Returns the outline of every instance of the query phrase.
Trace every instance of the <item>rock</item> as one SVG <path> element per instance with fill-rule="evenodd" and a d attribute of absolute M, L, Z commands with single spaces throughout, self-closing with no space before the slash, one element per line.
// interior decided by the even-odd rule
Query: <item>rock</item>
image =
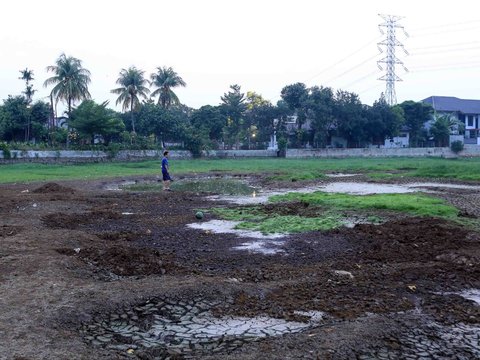
<path fill-rule="evenodd" d="M 349 277 L 351 279 L 355 278 L 354 277 L 352 273 L 347 271 L 341 270 L 335 270 L 332 272 L 336 275 L 344 277 Z"/>

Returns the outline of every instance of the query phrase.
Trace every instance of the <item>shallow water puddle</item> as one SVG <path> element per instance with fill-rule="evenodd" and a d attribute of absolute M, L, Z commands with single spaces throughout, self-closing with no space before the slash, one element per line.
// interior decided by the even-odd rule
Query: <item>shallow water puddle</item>
<path fill-rule="evenodd" d="M 416 189 L 412 189 L 406 186 L 402 185 L 381 184 L 373 183 L 340 182 L 336 182 L 323 186 L 321 186 L 316 190 L 331 193 L 345 193 L 355 195 L 383 194 L 411 193 L 417 191 Z"/>
<path fill-rule="evenodd" d="M 236 229 L 235 228 L 241 221 L 217 220 L 210 220 L 212 221 L 196 223 L 188 224 L 187 223 L 187 227 L 206 231 L 210 231 L 214 233 L 230 233 L 235 234 L 241 237 L 261 239 L 277 239 L 287 236 L 283 234 L 263 234 L 258 231 L 252 231 L 248 230 Z"/>
<path fill-rule="evenodd" d="M 240 223 L 240 221 L 216 220 L 210 220 L 212 221 L 189 224 L 187 226 L 194 229 L 209 231 L 216 233 L 229 233 L 234 234 L 240 237 L 257 239 L 256 241 L 246 242 L 232 248 L 235 250 L 243 250 L 258 253 L 265 255 L 271 255 L 284 252 L 282 248 L 284 241 L 279 239 L 283 238 L 287 235 L 281 234 L 263 234 L 259 231 L 239 230 L 234 227 Z"/>
<path fill-rule="evenodd" d="M 297 313 L 311 318 L 308 322 L 296 322 L 262 316 L 252 318 L 242 317 L 214 317 L 210 310 L 221 303 L 196 299 L 196 300 L 172 302 L 164 300 L 159 300 L 148 302 L 121 313 L 108 314 L 93 324 L 84 325 L 82 330 L 85 340 L 95 346 L 102 346 L 108 348 L 126 351 L 130 349 L 149 348 L 163 350 L 165 354 L 180 354 L 185 355 L 204 352 L 216 352 L 235 349 L 248 342 L 256 341 L 262 338 L 300 332 L 322 321 L 325 315 L 321 312 Z"/>
<path fill-rule="evenodd" d="M 247 196 L 234 196 L 216 195 L 207 197 L 207 199 L 215 201 L 225 201 L 233 204 L 244 205 L 250 205 L 267 203 L 270 196 L 283 195 L 290 192 L 303 193 L 311 193 L 317 191 L 321 191 L 331 193 L 344 193 L 354 195 L 387 194 L 398 194 L 418 192 L 436 192 L 431 188 L 443 189 L 441 188 L 456 189 L 460 189 L 476 191 L 480 191 L 480 186 L 471 185 L 440 183 L 414 183 L 398 185 L 392 184 L 371 183 L 361 182 L 335 182 L 324 185 L 313 186 L 295 189 L 282 189 L 274 191 L 255 192 Z M 358 174 L 341 174 L 353 176 Z"/>
<path fill-rule="evenodd" d="M 261 240 L 259 241 L 246 242 L 232 248 L 238 250 L 249 251 L 255 253 L 259 253 L 265 255 L 272 255 L 280 253 L 285 253 L 285 250 L 280 247 L 284 245 L 284 242 L 274 241 Z"/>
<path fill-rule="evenodd" d="M 447 188 L 451 189 L 480 190 L 480 186 L 458 184 L 436 183 L 414 183 L 398 185 L 391 184 L 369 183 L 345 182 L 336 182 L 324 186 L 320 186 L 317 190 L 334 193 L 345 193 L 355 195 L 384 194 L 397 193 L 397 194 L 421 191 L 426 192 L 432 192 L 431 188 L 439 188 L 437 189 Z"/>
<path fill-rule="evenodd" d="M 351 177 L 357 176 L 362 174 L 358 174 L 352 173 L 354 174 L 346 173 L 331 173 L 329 174 L 325 174 L 326 177 L 334 178 Z"/>

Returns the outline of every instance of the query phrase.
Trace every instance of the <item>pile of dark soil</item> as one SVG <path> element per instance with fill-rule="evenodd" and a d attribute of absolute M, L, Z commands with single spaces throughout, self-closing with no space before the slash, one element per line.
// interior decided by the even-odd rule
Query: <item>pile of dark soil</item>
<path fill-rule="evenodd" d="M 47 183 L 35 189 L 31 192 L 36 193 L 40 193 L 44 194 L 53 193 L 68 193 L 72 194 L 76 191 L 75 190 L 69 187 L 63 186 L 56 183 Z"/>
<path fill-rule="evenodd" d="M 120 247 L 98 248 L 91 248 L 81 249 L 77 252 L 72 249 L 58 249 L 57 251 L 62 254 L 72 256 L 77 256 L 84 261 L 93 265 L 98 268 L 102 269 L 119 276 L 142 276 L 155 274 L 162 275 L 174 269 L 172 258 L 168 255 L 161 255 L 159 251 L 153 249 L 143 248 L 138 248 L 119 246 Z"/>

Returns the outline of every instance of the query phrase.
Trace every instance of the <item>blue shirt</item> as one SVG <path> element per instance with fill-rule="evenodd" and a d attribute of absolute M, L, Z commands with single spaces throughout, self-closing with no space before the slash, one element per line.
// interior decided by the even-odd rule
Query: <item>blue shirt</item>
<path fill-rule="evenodd" d="M 168 160 L 165 156 L 162 160 L 162 172 L 168 172 Z"/>

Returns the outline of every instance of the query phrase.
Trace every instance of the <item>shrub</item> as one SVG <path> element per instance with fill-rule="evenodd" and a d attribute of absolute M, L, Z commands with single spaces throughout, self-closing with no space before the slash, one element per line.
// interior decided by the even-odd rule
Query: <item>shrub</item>
<path fill-rule="evenodd" d="M 3 153 L 3 158 L 6 159 L 11 159 L 11 153 L 7 143 L 2 143 L 4 142 L 0 143 L 0 151 L 4 152 Z"/>
<path fill-rule="evenodd" d="M 457 154 L 457 153 L 461 152 L 464 148 L 464 143 L 462 141 L 458 140 L 454 141 L 453 141 L 450 146 L 452 151 Z"/>

